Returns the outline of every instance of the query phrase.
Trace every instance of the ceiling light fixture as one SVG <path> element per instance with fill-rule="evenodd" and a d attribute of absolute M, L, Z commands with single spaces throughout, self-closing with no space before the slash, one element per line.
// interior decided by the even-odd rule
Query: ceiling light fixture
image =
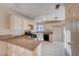
<path fill-rule="evenodd" d="M 47 20 L 47 19 L 44 15 L 42 18 L 44 21 Z"/>
<path fill-rule="evenodd" d="M 43 20 L 47 20 L 44 16 Z"/>

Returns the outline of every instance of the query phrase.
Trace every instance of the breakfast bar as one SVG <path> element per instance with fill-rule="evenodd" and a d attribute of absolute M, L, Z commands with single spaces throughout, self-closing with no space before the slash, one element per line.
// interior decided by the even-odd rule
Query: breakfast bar
<path fill-rule="evenodd" d="M 0 55 L 11 56 L 37 56 L 41 55 L 41 42 L 37 40 L 35 40 L 32 38 L 24 35 L 20 36 L 15 36 L 9 35 L 7 36 L 0 36 L 0 51 L 2 51 L 2 53 L 0 53 Z"/>

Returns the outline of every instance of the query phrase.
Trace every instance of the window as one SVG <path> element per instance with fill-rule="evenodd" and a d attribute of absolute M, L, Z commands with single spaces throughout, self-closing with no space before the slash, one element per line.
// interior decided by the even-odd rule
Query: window
<path fill-rule="evenodd" d="M 44 27 L 43 24 L 37 24 L 37 32 L 43 32 L 44 31 Z"/>

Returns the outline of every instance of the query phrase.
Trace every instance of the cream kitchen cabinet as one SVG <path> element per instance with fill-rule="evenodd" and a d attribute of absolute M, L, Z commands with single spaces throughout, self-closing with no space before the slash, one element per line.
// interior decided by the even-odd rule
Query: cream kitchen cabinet
<path fill-rule="evenodd" d="M 11 15 L 10 20 L 11 18 L 10 23 L 11 26 L 10 27 L 13 34 L 19 34 L 17 35 L 24 33 L 24 31 L 28 31 L 29 30 L 29 26 L 27 25 L 33 25 L 33 27 L 35 23 L 30 19 L 20 16 L 16 15 Z"/>
<path fill-rule="evenodd" d="M 26 48 L 23 47 L 19 45 L 14 44 L 6 42 L 7 41 L 0 41 L 0 56 L 40 56 L 41 54 L 41 44 L 37 45 L 34 49 L 35 50 L 33 50 Z M 16 43 L 18 44 L 18 42 Z M 17 40 L 18 40 L 18 39 L 17 38 Z M 26 39 L 25 38 L 25 40 L 26 40 Z M 20 44 L 21 44 L 21 43 L 20 42 Z"/>
<path fill-rule="evenodd" d="M 35 26 L 35 22 L 30 19 L 24 19 L 23 22 L 23 30 L 26 31 L 36 31 L 34 30 Z M 32 28 L 28 25 L 32 25 L 33 27 L 33 29 L 29 29 Z"/>
<path fill-rule="evenodd" d="M 37 33 L 37 39 L 40 41 L 44 41 L 43 34 L 44 33 Z"/>
<path fill-rule="evenodd" d="M 24 32 L 26 30 L 28 30 L 28 20 L 24 19 L 23 20 L 23 28 Z"/>
<path fill-rule="evenodd" d="M 9 56 L 26 56 L 24 55 L 29 56 L 33 55 L 32 54 L 32 51 L 29 50 L 24 48 L 20 47 L 19 46 L 8 43 L 8 47 L 7 54 Z"/>
<path fill-rule="evenodd" d="M 23 21 L 22 17 L 16 15 L 12 15 L 11 18 L 10 22 L 11 28 L 10 26 L 12 34 L 17 35 L 19 35 L 23 33 Z"/>
<path fill-rule="evenodd" d="M 37 48 L 33 50 L 33 51 L 26 48 L 21 47 L 13 44 L 8 43 L 7 54 L 9 56 L 40 56 L 41 54 L 41 44 L 39 44 Z"/>
<path fill-rule="evenodd" d="M 0 41 L 0 56 L 6 56 L 7 50 L 7 43 L 6 42 Z"/>

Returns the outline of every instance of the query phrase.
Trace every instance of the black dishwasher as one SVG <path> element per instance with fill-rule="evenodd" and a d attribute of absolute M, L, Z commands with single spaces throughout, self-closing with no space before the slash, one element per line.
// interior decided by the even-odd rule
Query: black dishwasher
<path fill-rule="evenodd" d="M 49 41 L 49 34 L 44 34 L 44 41 Z"/>

